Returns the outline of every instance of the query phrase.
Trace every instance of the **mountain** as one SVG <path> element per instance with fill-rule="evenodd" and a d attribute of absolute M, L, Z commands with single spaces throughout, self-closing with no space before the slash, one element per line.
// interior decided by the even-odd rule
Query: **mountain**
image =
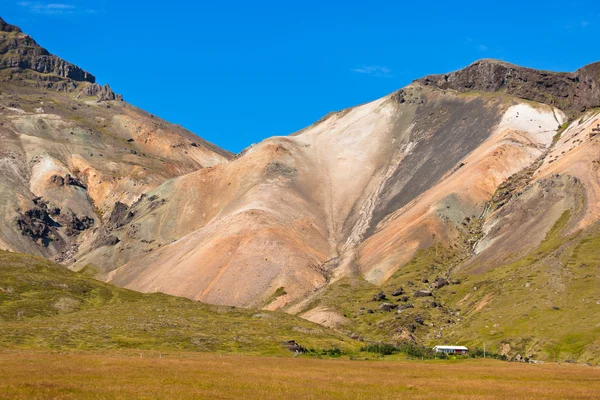
<path fill-rule="evenodd" d="M 600 358 L 600 301 L 596 288 L 600 280 L 599 228 L 600 62 L 569 73 L 539 71 L 494 60 L 481 60 L 453 73 L 427 76 L 385 97 L 363 105 L 329 114 L 293 135 L 269 138 L 234 156 L 125 103 L 107 87 L 95 86 L 92 76 L 77 69 L 42 52 L 23 50 L 32 43 L 17 28 L 4 26 L 3 39 L 13 47 L 10 59 L 26 56 L 21 68 L 12 61 L 1 72 L 3 148 L 15 149 L 2 160 L 2 239 L 6 248 L 55 258 L 67 267 L 123 287 L 143 292 L 161 292 L 214 304 L 285 311 L 365 341 L 482 344 L 501 354 L 597 362 Z"/>
<path fill-rule="evenodd" d="M 598 177 L 596 165 L 599 98 L 591 96 L 584 103 L 576 85 L 567 91 L 573 99 L 562 103 L 553 96 L 564 79 L 576 81 L 575 74 L 555 74 L 556 80 L 538 84 L 536 72 L 485 59 L 469 67 L 493 72 L 479 74 L 471 90 L 459 79 L 465 72 L 458 72 L 448 78 L 428 77 L 374 102 L 331 114 L 292 136 L 271 138 L 251 147 L 229 163 L 178 177 L 147 194 L 165 204 L 154 208 L 149 201 L 133 205 L 133 219 L 113 233 L 123 240 L 114 247 L 99 249 L 80 258 L 76 269 L 92 263 L 115 284 L 145 292 L 159 291 L 212 303 L 283 310 L 367 340 L 436 342 L 447 340 L 481 346 L 485 340 L 490 348 L 514 357 L 519 354 L 551 359 L 597 360 L 600 309 L 595 288 L 599 281 L 597 260 L 587 243 L 596 241 Z M 499 86 L 490 86 L 486 79 L 504 74 Z M 520 81 L 536 80 L 532 85 L 516 84 L 512 77 Z M 373 301 L 382 289 L 387 300 Z M 586 82 L 593 94 L 597 80 Z M 571 322 L 566 328 L 560 321 L 565 317 Z M 595 71 L 595 64 L 579 71 Z M 509 306 L 517 298 L 520 306 Z"/>
<path fill-rule="evenodd" d="M 92 240 L 91 247 L 116 238 L 100 234 L 104 215 L 111 212 L 118 202 L 131 206 L 143 194 L 171 178 L 225 162 L 232 158 L 232 154 L 209 143 L 189 132 L 128 104 L 107 85 L 98 86 L 93 75 L 51 54 L 19 29 L 0 19 L 0 174 L 0 209 L 4 222 L 0 230 L 0 248 L 68 260 L 81 243 Z"/>

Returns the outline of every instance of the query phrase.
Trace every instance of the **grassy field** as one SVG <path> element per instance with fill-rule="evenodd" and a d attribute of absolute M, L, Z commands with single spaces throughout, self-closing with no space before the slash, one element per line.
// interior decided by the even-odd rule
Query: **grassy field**
<path fill-rule="evenodd" d="M 49 398 L 60 399 L 206 398 L 215 399 L 241 398 L 280 399 L 404 399 L 439 398 L 458 399 L 597 399 L 600 392 L 600 368 L 577 365 L 533 365 L 486 360 L 436 361 L 360 361 L 228 356 L 206 353 L 173 354 L 160 358 L 154 353 L 144 353 L 143 359 L 137 354 L 94 354 L 86 352 L 77 354 L 57 354 L 3 351 L 0 356 L 0 398 L 23 399 Z"/>
<path fill-rule="evenodd" d="M 0 348 L 43 349 L 83 349 L 87 350 L 132 349 L 166 351 L 198 351 L 271 355 L 287 355 L 292 354 L 281 343 L 294 339 L 303 346 L 317 350 L 340 349 L 344 351 L 354 351 L 360 347 L 360 343 L 326 328 L 284 313 L 213 306 L 190 300 L 161 294 L 144 294 L 119 288 L 90 278 L 38 257 L 0 251 Z"/>

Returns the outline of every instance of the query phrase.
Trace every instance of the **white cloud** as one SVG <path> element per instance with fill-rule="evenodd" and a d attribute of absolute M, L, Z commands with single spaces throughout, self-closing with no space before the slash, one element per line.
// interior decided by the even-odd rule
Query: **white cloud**
<path fill-rule="evenodd" d="M 93 13 L 97 11 L 90 9 L 78 9 L 75 5 L 66 3 L 50 3 L 39 1 L 29 2 L 31 1 L 21 1 L 17 3 L 17 5 L 27 9 L 31 12 L 39 14 L 54 15 L 59 15 L 79 13 Z"/>
<path fill-rule="evenodd" d="M 487 51 L 488 49 L 488 47 L 486 46 L 487 45 L 481 44 L 477 47 L 479 51 Z"/>
<path fill-rule="evenodd" d="M 392 70 L 390 68 L 383 66 L 372 65 L 370 66 L 364 66 L 357 68 L 351 69 L 352 72 L 380 77 L 391 77 Z"/>

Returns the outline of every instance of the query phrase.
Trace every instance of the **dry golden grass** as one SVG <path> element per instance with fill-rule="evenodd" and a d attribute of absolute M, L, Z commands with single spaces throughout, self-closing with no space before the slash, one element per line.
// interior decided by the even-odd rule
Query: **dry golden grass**
<path fill-rule="evenodd" d="M 158 354 L 144 353 L 144 358 L 139 358 L 139 353 L 129 353 L 129 357 L 115 353 L 102 354 L 87 353 L 56 354 L 13 351 L 5 351 L 0 354 L 0 398 L 54 399 L 131 398 L 200 398 L 321 399 L 326 398 L 349 399 L 419 399 L 423 398 L 476 399 L 597 399 L 600 393 L 600 368 L 577 365 L 529 365 L 487 360 L 434 361 L 359 361 L 227 356 L 205 353 L 172 354 L 158 359 Z"/>

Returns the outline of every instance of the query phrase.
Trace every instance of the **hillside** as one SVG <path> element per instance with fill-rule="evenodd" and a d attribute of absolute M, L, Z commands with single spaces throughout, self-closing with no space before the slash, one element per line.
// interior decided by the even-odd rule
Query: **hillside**
<path fill-rule="evenodd" d="M 295 340 L 307 348 L 322 349 L 339 348 L 348 350 L 357 348 L 356 342 L 328 329 L 287 314 L 247 310 L 207 305 L 186 299 L 160 294 L 142 294 L 100 282 L 38 257 L 0 251 L 0 347 L 38 349 L 145 349 L 171 351 L 204 351 L 272 355 L 291 355 L 290 351 L 282 345 L 284 341 Z"/>
<path fill-rule="evenodd" d="M 600 223 L 600 62 L 569 72 L 538 71 L 495 60 L 480 60 L 456 72 L 426 76 L 387 96 L 359 106 L 332 113 L 290 136 L 272 137 L 250 147 L 235 157 L 186 131 L 127 104 L 107 86 L 97 86 L 94 76 L 48 53 L 17 28 L 2 22 L 0 54 L 0 157 L 0 211 L 0 247 L 51 258 L 74 270 L 124 288 L 146 293 L 160 292 L 222 306 L 284 311 L 329 328 L 348 337 L 395 343 L 408 341 L 426 345 L 450 341 L 482 346 L 512 358 L 518 355 L 549 360 L 599 361 L 600 261 L 597 246 Z"/>
<path fill-rule="evenodd" d="M 98 86 L 93 75 L 51 54 L 19 29 L 0 20 L 0 160 L 0 208 L 4 222 L 0 230 L 0 248 L 41 255 L 63 261 L 70 260 L 80 244 L 87 241 L 87 247 L 114 240 L 100 227 L 117 202 L 131 205 L 142 194 L 174 177 L 225 162 L 232 157 L 230 153 L 202 140 L 194 134 L 128 104 L 107 85 Z"/>

